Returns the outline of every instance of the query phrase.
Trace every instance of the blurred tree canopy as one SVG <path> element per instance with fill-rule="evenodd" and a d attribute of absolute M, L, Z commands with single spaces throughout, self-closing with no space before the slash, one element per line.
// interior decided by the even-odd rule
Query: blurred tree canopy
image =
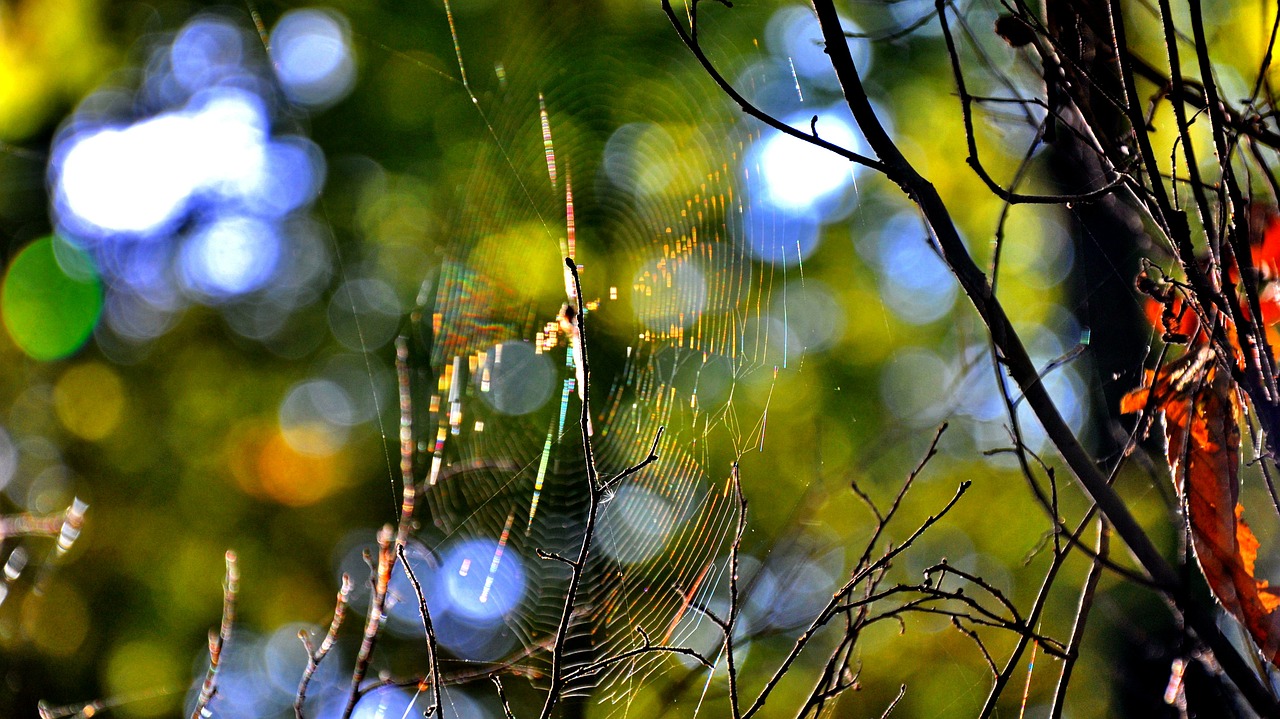
<path fill-rule="evenodd" d="M 760 687 L 848 575 L 878 525 L 859 492 L 886 508 L 945 421 L 949 426 L 877 547 L 902 542 L 970 480 L 968 495 L 886 570 L 886 585 L 916 582 L 939 561 L 981 578 L 1020 608 L 1036 602 L 1057 539 L 1019 468 L 986 331 L 943 262 L 919 214 L 891 181 L 749 118 L 713 84 L 654 1 L 500 3 L 490 0 L 324 4 L 20 0 L 0 6 L 0 228 L 6 271 L 0 298 L 0 515 L 57 515 L 77 497 L 89 505 L 82 534 L 64 555 L 48 537 L 6 537 L 0 613 L 0 714 L 29 716 L 39 700 L 68 716 L 94 700 L 118 716 L 189 715 L 208 663 L 207 632 L 218 624 L 225 549 L 235 549 L 241 574 L 233 638 L 214 715 L 289 717 L 306 656 L 296 634 L 326 629 L 343 572 L 357 588 L 335 652 L 317 675 L 309 716 L 339 716 L 369 594 L 364 552 L 401 507 L 395 337 L 408 336 L 418 481 L 429 482 L 412 549 L 436 615 L 446 673 L 513 662 L 505 688 L 520 717 L 537 709 L 545 667 L 541 583 L 558 586 L 534 548 L 570 553 L 584 508 L 577 392 L 562 258 L 575 256 L 589 308 L 593 422 L 604 472 L 640 461 L 657 426 L 668 426 L 657 469 L 610 495 L 589 611 L 608 631 L 647 616 L 651 635 L 716 653 L 713 624 L 690 604 L 725 607 L 733 516 L 728 467 L 740 467 L 750 527 L 742 539 L 742 684 Z M 837 2 L 867 93 L 906 155 L 936 185 L 976 261 L 997 277 L 1001 298 L 1068 422 L 1100 458 L 1117 457 L 1127 438 L 1116 403 L 1141 382 L 1149 350 L 1160 343 L 1132 286 L 1146 248 L 1108 231 L 1095 204 L 1004 205 L 965 163 L 967 137 L 937 9 L 930 1 Z M 867 154 L 822 46 L 817 18 L 802 3 L 697 4 L 701 47 L 748 101 L 802 131 Z M 1102 572 L 1068 696 L 1070 717 L 1179 715 L 1164 697 L 1175 667 L 1209 707 L 1223 702 L 1157 594 L 1112 572 Z M 871 626 L 857 644 L 858 691 L 842 695 L 831 716 L 880 715 L 905 685 L 896 716 L 976 715 L 1019 636 L 983 629 L 984 646 L 944 616 L 910 613 Z M 730 716 L 724 674 L 666 655 L 587 685 L 566 716 Z M 988 173 L 1024 193 L 1076 192 L 1080 186 L 1060 148 L 1040 140 L 1046 109 L 1031 102 L 979 103 L 972 137 Z M 978 0 L 945 4 L 975 98 L 1042 96 L 1044 67 L 994 29 L 1007 7 Z M 1217 1 L 1205 8 L 1224 97 L 1247 97 L 1269 43 L 1274 6 Z M 1137 453 L 1114 486 L 1168 556 L 1184 551 L 1176 501 L 1162 465 Z M 416 601 L 398 574 L 386 634 L 369 677 L 422 677 L 426 659 Z M 1035 645 L 1022 655 L 999 710 L 1047 716 L 1063 661 Z M 1047 637 L 1069 635 L 1091 561 L 1068 556 L 1031 632 Z M 803 654 L 761 714 L 788 717 L 809 697 L 824 660 Z M 1159 13 L 1136 1 L 1126 5 L 1132 53 L 1153 62 L 1164 56 Z M 410 683 L 362 699 L 357 717 L 426 710 L 424 687 Z M 447 711 L 465 717 L 502 716 L 488 681 L 450 687 Z M 1061 465 L 1037 422 L 1018 400 L 1021 442 L 1052 468 Z M 1053 502 L 1076 519 L 1091 503 L 1059 467 Z M 1151 121 L 1167 157 L 1177 138 L 1169 103 L 1153 101 Z M 1269 504 L 1250 468 L 1241 501 Z M 1259 577 L 1278 566 L 1263 552 Z"/>

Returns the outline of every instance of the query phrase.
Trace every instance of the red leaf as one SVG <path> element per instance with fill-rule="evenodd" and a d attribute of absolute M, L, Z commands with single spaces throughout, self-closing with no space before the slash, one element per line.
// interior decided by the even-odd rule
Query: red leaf
<path fill-rule="evenodd" d="M 1129 392 L 1121 401 L 1121 412 L 1133 414 L 1149 404 L 1164 416 L 1167 457 L 1178 494 L 1182 499 L 1197 561 L 1214 596 L 1245 628 L 1270 662 L 1280 667 L 1280 591 L 1253 576 L 1259 543 L 1241 516 L 1243 509 L 1237 502 L 1239 488 L 1240 408 L 1237 389 L 1228 372 L 1217 366 L 1214 350 L 1202 345 L 1149 377 L 1150 386 Z"/>
<path fill-rule="evenodd" d="M 1280 215 L 1273 208 L 1254 205 L 1250 209 L 1251 258 L 1254 266 L 1259 272 L 1263 279 L 1275 279 L 1280 277 Z"/>

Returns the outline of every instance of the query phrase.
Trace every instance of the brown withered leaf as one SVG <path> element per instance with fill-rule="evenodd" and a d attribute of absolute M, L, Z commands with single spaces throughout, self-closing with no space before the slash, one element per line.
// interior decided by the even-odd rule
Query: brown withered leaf
<path fill-rule="evenodd" d="M 1239 484 L 1240 408 L 1237 389 L 1227 372 L 1215 364 L 1215 351 L 1202 345 L 1154 374 L 1149 372 L 1146 387 L 1132 391 L 1121 400 L 1121 413 L 1136 413 L 1149 406 L 1164 416 L 1167 456 L 1178 496 L 1182 499 L 1196 557 L 1210 589 L 1223 607 L 1242 623 L 1268 660 L 1280 667 L 1280 591 L 1254 576 L 1259 541 L 1241 517 L 1243 509 L 1238 503 Z"/>

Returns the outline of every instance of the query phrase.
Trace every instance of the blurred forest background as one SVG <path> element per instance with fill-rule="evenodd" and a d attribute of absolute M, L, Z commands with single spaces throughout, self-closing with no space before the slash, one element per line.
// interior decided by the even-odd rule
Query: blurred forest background
<path fill-rule="evenodd" d="M 327 4 L 13 0 L 0 4 L 0 240 L 6 269 L 0 299 L 0 503 L 4 514 L 58 514 L 77 496 L 89 504 L 83 534 L 63 557 L 47 538 L 9 539 L 0 628 L 0 715 L 31 716 L 39 699 L 55 707 L 106 699 L 114 716 L 176 716 L 204 675 L 208 629 L 218 623 L 224 550 L 237 550 L 242 574 L 235 637 L 215 709 L 218 716 L 288 716 L 305 657 L 296 633 L 328 625 L 341 573 L 367 584 L 361 553 L 398 510 L 395 336 L 412 336 L 418 417 L 454 401 L 446 383 L 493 362 L 493 395 L 464 419 L 469 432 L 504 432 L 501 441 L 468 444 L 468 458 L 533 478 L 571 396 L 563 349 L 534 352 L 534 340 L 564 302 L 563 249 L 577 253 L 591 312 L 597 433 L 633 424 L 637 439 L 605 458 L 621 467 L 640 458 L 656 424 L 675 425 L 662 450 L 684 458 L 663 486 L 620 490 L 604 516 L 625 536 L 655 532 L 653 553 L 627 540 L 603 545 L 611 560 L 628 569 L 672 557 L 712 590 L 732 521 L 681 529 L 684 483 L 722 494 L 731 461 L 739 460 L 750 513 L 742 560 L 750 577 L 743 681 L 759 685 L 843 580 L 875 525 L 850 483 L 886 503 L 946 420 L 939 454 L 919 477 L 889 538 L 899 541 L 971 479 L 972 491 L 892 569 L 905 582 L 942 559 L 985 578 L 1021 607 L 1036 595 L 1047 563 L 1047 522 L 1016 466 L 984 329 L 930 244 L 919 216 L 891 183 L 744 117 L 708 80 L 653 0 L 574 2 L 456 0 L 451 24 L 440 1 Z M 1137 384 L 1154 335 L 1132 290 L 1138 250 L 1098 240 L 1077 208 L 1016 208 L 1004 220 L 998 287 L 1039 366 L 1066 359 L 1044 378 L 1070 422 L 1102 457 L 1124 443 L 1116 399 Z M 904 151 L 940 189 L 979 263 L 989 264 L 1002 206 L 965 164 L 965 132 L 933 2 L 848 0 L 839 4 L 865 83 Z M 729 8 L 704 3 L 700 41 L 736 86 L 769 113 L 847 147 L 863 146 L 818 42 L 817 20 L 803 4 L 745 0 Z M 1158 596 L 1109 573 L 1103 575 L 1068 704 L 1068 717 L 1159 716 L 1171 667 L 1187 650 Z M 835 716 L 878 716 L 906 684 L 896 716 L 971 716 L 986 698 L 992 672 L 972 641 L 941 617 L 910 615 L 871 630 L 861 639 L 861 690 L 843 697 Z M 480 612 L 443 588 L 433 596 L 447 672 L 518 653 L 537 560 L 530 550 L 488 570 L 497 597 Z M 418 536 L 425 568 L 490 567 L 496 541 L 536 523 L 526 494 L 519 512 L 489 501 L 507 486 L 478 480 L 431 505 Z M 722 679 L 668 657 L 635 676 L 603 680 L 584 716 L 727 716 Z M 1011 82 L 970 78 L 974 95 L 1040 95 L 1039 65 L 994 33 L 998 2 L 957 2 L 961 55 Z M 1265 48 L 1273 10 L 1268 2 L 1206 3 L 1224 94 L 1245 97 Z M 1043 109 L 1015 104 L 980 107 L 976 135 L 987 169 L 1006 182 L 1027 153 Z M 1130 462 L 1116 486 L 1170 555 L 1179 544 L 1171 490 L 1161 463 Z M 407 676 L 425 671 L 416 602 L 406 600 L 393 612 L 376 670 Z M 1058 677 L 1058 659 L 1025 656 L 1003 709 L 1043 717 Z M 354 619 L 316 682 L 314 716 L 333 716 L 360 639 Z M 1044 634 L 1068 632 L 1088 561 L 1068 560 L 1040 620 Z M 820 663 L 804 657 L 763 714 L 789 717 L 805 699 Z M 735 244 L 739 259 L 664 264 L 692 246 L 684 226 Z M 500 717 L 491 684 L 451 688 L 451 714 Z M 1052 193 L 1064 180 L 1051 147 L 1033 153 L 1020 189 Z M 410 688 L 370 695 L 356 716 L 394 716 L 426 705 Z M 1134 52 L 1161 58 L 1156 16 L 1132 2 Z M 1057 486 L 1066 515 L 1079 516 L 1088 501 L 1067 481 Z M 1025 416 L 1026 445 L 1054 461 L 1036 423 Z M 509 679 L 513 706 L 533 706 L 536 690 Z M 988 646 L 1001 663 L 1014 637 L 991 636 Z M 540 511 L 556 517 L 566 496 L 549 491 Z M 690 321 L 719 307 L 732 322 Z M 1276 562 L 1263 555 L 1258 575 L 1275 576 Z M 417 437 L 430 450 L 435 423 Z M 1256 526 L 1265 548 L 1275 528 Z"/>

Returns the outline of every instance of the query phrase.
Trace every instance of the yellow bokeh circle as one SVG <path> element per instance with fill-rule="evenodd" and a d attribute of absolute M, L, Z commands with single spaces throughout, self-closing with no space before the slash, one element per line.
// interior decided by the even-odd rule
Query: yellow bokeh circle
<path fill-rule="evenodd" d="M 68 431 L 80 438 L 92 441 L 104 439 L 113 432 L 120 423 L 126 400 L 122 381 L 112 369 L 100 363 L 90 362 L 73 366 L 60 376 L 54 387 L 54 407 L 59 420 Z"/>

